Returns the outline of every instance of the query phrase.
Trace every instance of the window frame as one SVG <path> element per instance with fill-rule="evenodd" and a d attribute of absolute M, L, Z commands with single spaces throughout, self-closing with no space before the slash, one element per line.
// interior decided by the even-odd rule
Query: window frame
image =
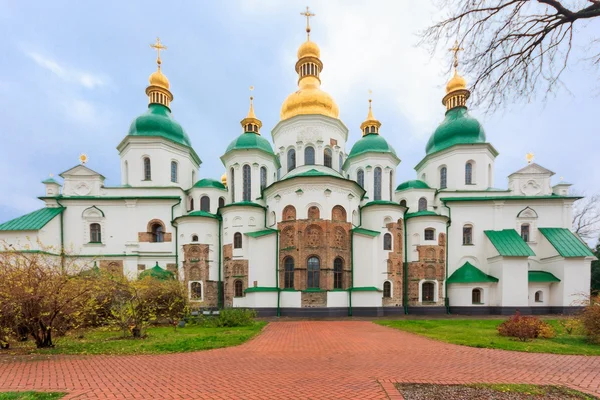
<path fill-rule="evenodd" d="M 143 164 L 144 170 L 143 168 L 144 176 L 144 181 L 151 181 L 151 162 L 150 157 L 147 157 L 147 156 L 143 158 Z"/>
<path fill-rule="evenodd" d="M 469 161 L 465 163 L 465 185 L 473 185 L 473 162 Z"/>
<path fill-rule="evenodd" d="M 203 301 L 204 290 L 203 289 L 203 283 L 200 281 L 190 281 L 189 284 L 189 296 L 188 296 L 190 301 Z M 196 284 L 198 285 L 200 289 L 199 293 L 199 297 L 192 296 L 194 292 L 193 288 L 197 285 L 193 285 Z"/>
<path fill-rule="evenodd" d="M 428 228 L 424 229 L 424 240 L 431 240 L 429 241 L 435 240 L 435 229 L 433 228 Z M 431 233 L 431 238 L 428 238 L 428 233 Z"/>
<path fill-rule="evenodd" d="M 358 183 L 360 187 L 364 189 L 364 170 L 362 169 L 358 169 L 357 172 L 357 183 Z"/>
<path fill-rule="evenodd" d="M 446 166 L 442 166 L 440 169 L 440 189 L 446 189 L 447 187 L 447 168 Z"/>
<path fill-rule="evenodd" d="M 314 147 L 309 145 L 305 147 L 304 152 L 304 164 L 307 165 L 315 165 L 316 161 L 316 155 Z"/>
<path fill-rule="evenodd" d="M 391 251 L 393 248 L 393 239 L 391 233 L 385 233 L 383 236 L 383 250 L 386 251 Z"/>
<path fill-rule="evenodd" d="M 418 199 L 418 210 L 419 212 L 423 211 L 427 211 L 428 206 L 428 202 L 425 196 Z"/>
<path fill-rule="evenodd" d="M 232 203 L 235 203 L 235 171 L 233 167 L 230 169 L 231 177 L 231 182 L 228 181 L 228 186 L 230 186 L 231 191 L 231 195 Z"/>
<path fill-rule="evenodd" d="M 243 244 L 242 235 L 240 232 L 236 232 L 235 234 L 234 232 L 233 243 L 233 248 L 236 249 L 241 249 L 243 248 Z"/>
<path fill-rule="evenodd" d="M 521 230 L 520 234 L 522 239 L 526 242 L 529 243 L 531 240 L 531 224 L 527 223 L 523 223 L 522 225 L 521 223 Z"/>
<path fill-rule="evenodd" d="M 333 168 L 332 165 L 333 153 L 331 149 L 327 147 L 325 147 L 323 151 L 323 155 L 324 159 L 323 164 L 325 167 Z"/>
<path fill-rule="evenodd" d="M 264 190 L 267 186 L 267 168 L 264 166 L 263 165 L 260 169 L 260 184 L 261 190 Z"/>
<path fill-rule="evenodd" d="M 337 256 L 334 260 L 333 271 L 333 278 L 334 283 L 333 285 L 333 289 L 343 289 L 343 268 L 344 262 L 342 258 Z"/>
<path fill-rule="evenodd" d="M 251 202 L 252 192 L 252 170 L 250 164 L 245 164 L 242 168 L 243 185 L 243 189 L 242 200 L 244 201 Z"/>
<path fill-rule="evenodd" d="M 164 237 L 165 231 L 163 226 L 159 223 L 154 223 L 152 226 L 152 242 L 155 243 L 163 243 L 164 241 Z"/>
<path fill-rule="evenodd" d="M 471 303 L 474 304 L 483 304 L 483 290 L 480 288 L 476 288 L 472 289 L 472 294 Z M 479 301 L 476 301 L 476 297 L 477 299 Z M 477 292 L 477 296 L 476 294 Z"/>
<path fill-rule="evenodd" d="M 292 171 L 296 168 L 296 152 L 294 148 L 290 148 L 287 153 L 287 171 L 288 173 Z"/>
<path fill-rule="evenodd" d="M 307 257 L 307 289 L 320 289 L 320 258 L 314 255 Z M 311 261 L 314 261 L 312 265 L 311 266 Z"/>
<path fill-rule="evenodd" d="M 380 167 L 376 167 L 374 168 L 373 179 L 374 183 L 373 192 L 373 196 L 375 201 L 381 200 L 382 198 L 382 168 Z"/>
<path fill-rule="evenodd" d="M 464 224 L 463 227 L 463 245 L 473 245 L 473 225 L 471 224 Z"/>
<path fill-rule="evenodd" d="M 174 183 L 178 183 L 178 165 L 177 161 L 172 160 L 171 163 L 171 182 Z"/>
<path fill-rule="evenodd" d="M 426 302 L 428 303 L 437 301 L 434 299 L 436 298 L 435 293 L 436 289 L 436 285 L 435 282 L 431 281 L 423 281 L 421 285 L 421 301 L 422 303 Z M 426 299 L 425 296 L 426 292 L 425 291 L 425 287 L 430 287 L 431 285 L 431 299 Z"/>
<path fill-rule="evenodd" d="M 295 262 L 293 256 L 287 256 L 284 260 L 284 289 L 294 289 L 294 282 Z"/>
<path fill-rule="evenodd" d="M 383 286 L 383 298 L 391 298 L 392 296 L 392 283 L 389 281 L 384 281 Z"/>
<path fill-rule="evenodd" d="M 210 212 L 210 197 L 207 195 L 202 195 L 200 199 L 200 210 L 203 211 L 211 213 Z"/>
<path fill-rule="evenodd" d="M 89 243 L 102 243 L 102 226 L 101 224 L 97 222 L 92 222 L 94 223 L 90 223 L 89 227 L 90 233 L 90 239 Z"/>
<path fill-rule="evenodd" d="M 240 279 L 236 279 L 234 282 L 234 297 L 238 298 L 243 297 L 244 297 L 244 292 L 243 281 Z"/>

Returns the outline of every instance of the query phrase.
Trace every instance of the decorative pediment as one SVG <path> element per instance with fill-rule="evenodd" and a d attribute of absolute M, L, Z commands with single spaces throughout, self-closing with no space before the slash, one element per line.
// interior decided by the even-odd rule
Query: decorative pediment
<path fill-rule="evenodd" d="M 519 175 L 542 175 L 551 176 L 555 174 L 554 172 L 547 169 L 535 163 L 531 163 L 533 164 L 529 164 L 525 167 L 515 172 L 508 176 Z"/>
<path fill-rule="evenodd" d="M 538 218 L 538 216 L 537 212 L 533 209 L 529 207 L 526 207 L 518 213 L 517 218 L 524 218 L 531 219 Z"/>
<path fill-rule="evenodd" d="M 104 181 L 105 177 L 98 173 L 83 165 L 78 165 L 68 170 L 63 172 L 59 176 L 63 178 L 76 177 L 83 177 L 88 178 L 95 177 L 99 177 Z"/>

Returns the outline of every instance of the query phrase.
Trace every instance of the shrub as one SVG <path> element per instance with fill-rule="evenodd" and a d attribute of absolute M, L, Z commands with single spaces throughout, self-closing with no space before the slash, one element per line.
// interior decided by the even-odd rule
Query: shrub
<path fill-rule="evenodd" d="M 600 296 L 595 296 L 590 298 L 589 304 L 584 310 L 581 315 L 581 320 L 586 334 L 590 342 L 597 344 L 600 344 Z"/>
<path fill-rule="evenodd" d="M 498 333 L 502 336 L 514 337 L 522 341 L 528 341 L 539 337 L 546 338 L 550 338 L 554 336 L 554 331 L 552 327 L 537 317 L 525 316 L 521 316 L 518 310 L 515 315 L 511 317 L 498 326 Z"/>
<path fill-rule="evenodd" d="M 252 310 L 235 308 L 230 308 L 221 310 L 219 316 L 213 320 L 214 326 L 217 327 L 235 327 L 250 326 L 254 324 L 254 320 L 257 315 L 256 311 Z"/>
<path fill-rule="evenodd" d="M 565 332 L 569 335 L 575 334 L 576 335 L 580 335 L 586 333 L 582 322 L 580 318 L 574 317 L 568 317 L 563 319 L 559 320 L 560 325 L 561 325 Z"/>

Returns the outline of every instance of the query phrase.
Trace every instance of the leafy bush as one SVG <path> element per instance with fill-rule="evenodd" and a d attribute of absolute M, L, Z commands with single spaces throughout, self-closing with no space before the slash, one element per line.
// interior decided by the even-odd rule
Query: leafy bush
<path fill-rule="evenodd" d="M 580 317 L 587 336 L 591 343 L 600 344 L 600 296 L 595 296 L 590 298 L 589 305 L 585 308 Z"/>
<path fill-rule="evenodd" d="M 254 324 L 254 319 L 256 318 L 257 314 L 255 310 L 242 309 L 238 308 L 230 308 L 221 310 L 219 316 L 214 321 L 215 327 L 235 327 L 250 326 Z"/>
<path fill-rule="evenodd" d="M 521 316 L 518 311 L 511 317 L 498 326 L 498 333 L 502 336 L 514 337 L 522 341 L 529 341 L 539 337 L 546 338 L 552 338 L 554 335 L 554 331 L 552 327 L 537 317 L 527 316 Z"/>
<path fill-rule="evenodd" d="M 568 335 L 581 335 L 585 333 L 585 330 L 582 322 L 580 318 L 574 317 L 569 317 L 559 320 L 559 323 Z"/>

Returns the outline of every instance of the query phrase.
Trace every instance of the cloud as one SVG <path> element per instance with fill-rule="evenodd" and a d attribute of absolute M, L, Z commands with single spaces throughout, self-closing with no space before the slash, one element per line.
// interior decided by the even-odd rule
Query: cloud
<path fill-rule="evenodd" d="M 65 81 L 77 84 L 88 89 L 94 89 L 98 87 L 104 86 L 109 82 L 105 77 L 88 72 L 66 67 L 59 64 L 55 61 L 40 54 L 35 52 L 28 51 L 24 53 L 31 58 L 38 65 L 50 71 Z"/>

